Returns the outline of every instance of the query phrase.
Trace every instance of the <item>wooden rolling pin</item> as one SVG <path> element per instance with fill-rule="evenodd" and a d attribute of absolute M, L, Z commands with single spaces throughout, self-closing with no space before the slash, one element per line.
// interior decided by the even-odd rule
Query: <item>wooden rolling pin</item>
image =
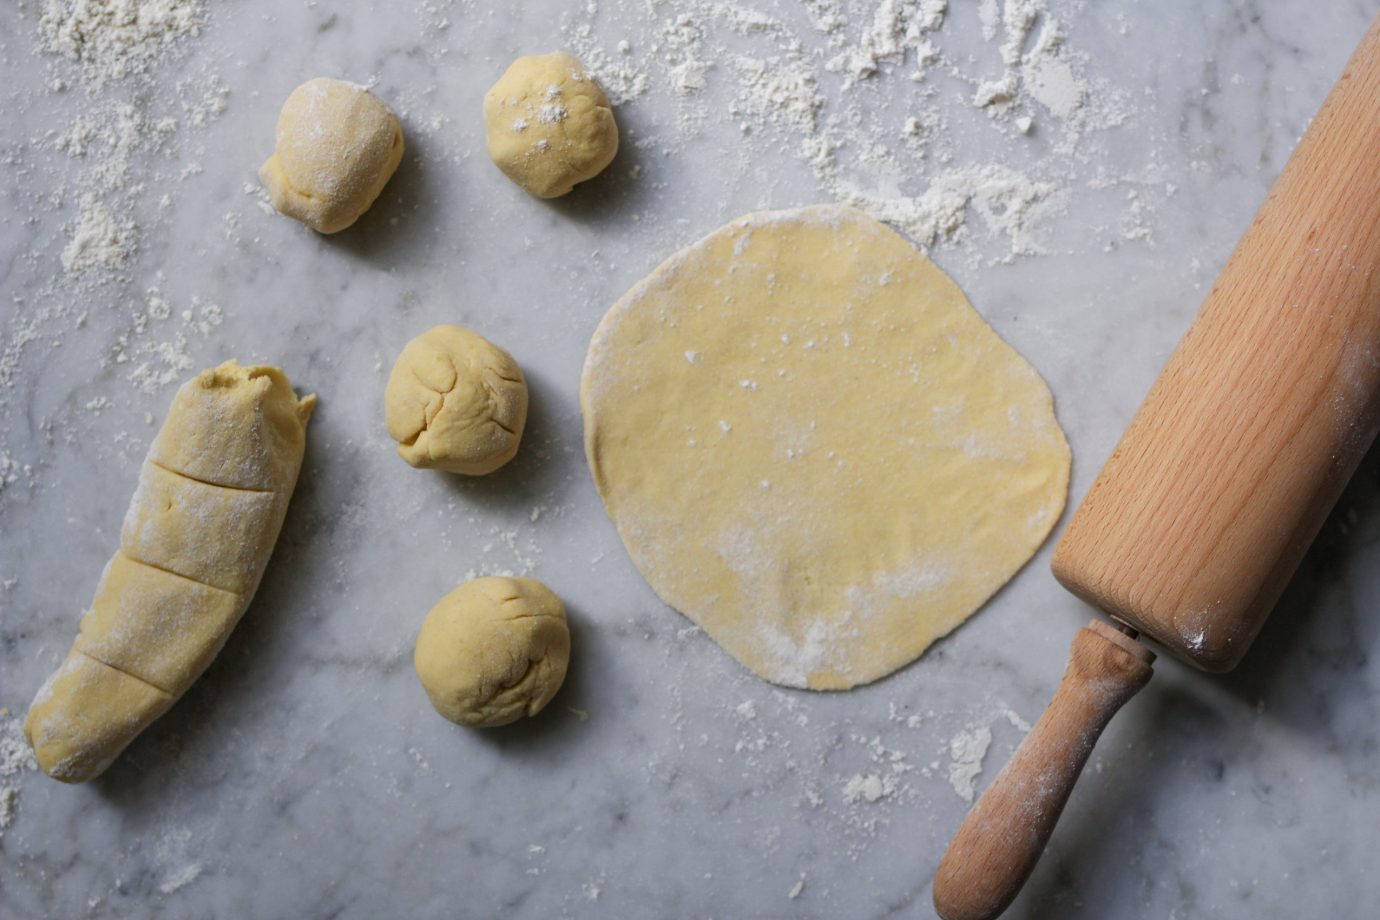
<path fill-rule="evenodd" d="M 1120 621 L 1115 628 L 1096 621 L 1076 637 L 1067 672 L 1045 714 L 964 821 L 938 868 L 933 890 L 936 909 L 947 920 L 994 918 L 1010 904 L 1034 867 L 1092 748 L 1109 719 L 1150 679 L 1153 654 L 1134 639 L 1142 631 L 1173 655 L 1206 671 L 1228 671 L 1240 661 L 1380 427 L 1380 22 L 1376 18 L 1223 271 L 1217 283 L 1077 512 L 1054 553 L 1053 574 L 1067 589 Z"/>

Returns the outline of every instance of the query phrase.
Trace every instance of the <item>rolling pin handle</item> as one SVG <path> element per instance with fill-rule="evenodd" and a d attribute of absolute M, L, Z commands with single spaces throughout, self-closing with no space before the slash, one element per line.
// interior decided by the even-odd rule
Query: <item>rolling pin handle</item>
<path fill-rule="evenodd" d="M 1049 706 L 1008 763 L 966 817 L 940 863 L 932 890 L 936 909 L 945 920 L 987 920 L 998 916 L 1016 897 L 1040 857 L 1096 741 L 1114 714 L 1151 678 L 1154 653 L 1136 641 L 1134 628 L 1094 621 L 1076 635 L 1066 672 Z"/>

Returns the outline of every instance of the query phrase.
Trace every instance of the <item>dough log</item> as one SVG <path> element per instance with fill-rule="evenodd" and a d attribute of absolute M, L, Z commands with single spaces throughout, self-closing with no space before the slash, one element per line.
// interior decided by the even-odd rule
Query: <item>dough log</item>
<path fill-rule="evenodd" d="M 38 691 L 23 727 L 42 770 L 63 782 L 83 782 L 101 774 L 121 751 L 181 696 L 214 659 L 248 605 L 275 544 L 302 460 L 306 428 L 316 397 L 297 398 L 280 369 L 228 362 L 198 375 L 180 389 L 146 459 L 121 531 L 120 548 L 106 567 L 74 643 L 62 665 Z"/>

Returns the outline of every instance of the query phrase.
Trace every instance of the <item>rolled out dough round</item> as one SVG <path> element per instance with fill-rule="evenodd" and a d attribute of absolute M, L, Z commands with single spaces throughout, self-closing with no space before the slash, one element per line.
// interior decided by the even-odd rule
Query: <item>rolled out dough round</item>
<path fill-rule="evenodd" d="M 593 337 L 581 380 L 586 452 L 595 483 L 633 561 L 660 597 L 695 622 L 739 661 L 766 680 L 792 687 L 843 689 L 877 680 L 908 663 L 974 612 L 1031 557 L 1060 516 L 1067 492 L 1070 451 L 1055 417 L 1051 393 L 1034 369 L 986 324 L 947 275 L 905 240 L 861 212 L 838 205 L 746 215 L 671 257 L 611 308 Z"/>

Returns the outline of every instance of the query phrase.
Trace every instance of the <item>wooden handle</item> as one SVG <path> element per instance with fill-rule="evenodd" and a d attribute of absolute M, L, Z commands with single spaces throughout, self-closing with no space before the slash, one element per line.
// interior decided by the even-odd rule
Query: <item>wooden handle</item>
<path fill-rule="evenodd" d="M 1075 636 L 1066 672 L 1051 703 L 1015 754 L 967 816 L 938 867 L 933 890 L 935 907 L 944 920 L 981 920 L 998 916 L 1013 900 L 1032 871 L 1097 740 L 1115 712 L 1151 678 L 1154 655 L 1131 636 L 1095 620 Z"/>
<path fill-rule="evenodd" d="M 1225 671 L 1238 664 L 1380 427 L 1380 24 L 1372 24 L 1232 256 L 1199 313 L 1069 525 L 1053 556 L 1054 574 L 1073 593 L 1159 641 L 1172 653 L 1208 671 Z"/>

